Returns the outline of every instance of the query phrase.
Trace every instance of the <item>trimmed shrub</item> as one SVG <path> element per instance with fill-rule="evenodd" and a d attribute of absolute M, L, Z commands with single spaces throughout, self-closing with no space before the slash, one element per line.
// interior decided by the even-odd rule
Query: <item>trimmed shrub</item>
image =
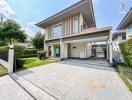
<path fill-rule="evenodd" d="M 37 49 L 25 49 L 22 51 L 16 51 L 16 57 L 18 58 L 31 57 L 37 57 Z"/>
<path fill-rule="evenodd" d="M 23 52 L 25 48 L 25 46 L 14 45 L 14 50 L 17 52 Z"/>
<path fill-rule="evenodd" d="M 119 47 L 120 45 L 121 52 L 123 56 L 123 58 L 125 62 L 125 63 L 128 67 L 132 67 L 132 39 L 128 39 L 130 40 L 127 40 L 121 43 L 120 43 Z"/>
<path fill-rule="evenodd" d="M 25 62 L 26 61 L 22 60 L 16 59 L 16 69 L 18 69 L 22 68 Z"/>
<path fill-rule="evenodd" d="M 46 52 L 42 50 L 37 52 L 37 57 L 41 60 L 46 58 Z"/>
<path fill-rule="evenodd" d="M 29 57 L 37 57 L 37 49 L 26 49 L 25 46 L 21 46 L 15 45 L 14 47 L 16 54 L 16 58 L 20 58 Z"/>
<path fill-rule="evenodd" d="M 1 42 L 0 40 L 0 47 L 8 45 L 4 42 Z"/>

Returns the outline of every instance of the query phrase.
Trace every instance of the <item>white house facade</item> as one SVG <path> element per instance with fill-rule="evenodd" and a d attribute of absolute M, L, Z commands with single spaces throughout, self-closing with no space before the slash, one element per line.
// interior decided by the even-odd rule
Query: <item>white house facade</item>
<path fill-rule="evenodd" d="M 105 58 L 111 63 L 112 63 L 112 27 L 97 28 L 96 25 L 94 13 L 93 8 L 92 0 L 81 0 L 81 1 L 73 5 L 54 15 L 36 24 L 37 26 L 42 28 L 46 30 L 45 34 L 45 38 L 44 45 L 45 43 L 44 49 L 47 53 L 47 57 L 59 57 L 60 59 L 77 58 L 84 59 L 101 58 Z M 105 45 L 101 46 L 96 44 L 98 42 L 105 42 Z M 104 50 L 102 49 L 106 49 L 106 58 L 104 52 L 103 54 L 103 52 Z"/>

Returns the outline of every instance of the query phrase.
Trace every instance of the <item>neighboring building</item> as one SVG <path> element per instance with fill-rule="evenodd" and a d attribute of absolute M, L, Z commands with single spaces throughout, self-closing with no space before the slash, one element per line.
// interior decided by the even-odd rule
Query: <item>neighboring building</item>
<path fill-rule="evenodd" d="M 116 31 L 113 35 L 113 58 L 116 62 L 120 63 L 124 62 L 121 52 L 119 46 L 120 43 L 127 39 L 132 38 L 132 8 L 131 8 L 121 22 L 117 28 L 117 33 Z"/>
<path fill-rule="evenodd" d="M 132 36 L 132 8 L 131 8 L 126 15 L 119 25 L 117 29 L 118 30 L 126 30 L 126 39 L 131 38 Z"/>
<path fill-rule="evenodd" d="M 113 57 L 114 61 L 119 62 L 117 63 L 121 63 L 124 62 L 120 49 L 119 44 L 125 40 L 126 40 L 126 31 L 125 30 L 121 30 L 116 32 L 113 34 Z"/>
<path fill-rule="evenodd" d="M 97 49 L 95 51 L 94 53 L 92 48 L 96 43 L 97 42 L 105 42 L 105 46 L 107 53 L 107 58 L 112 64 L 112 27 L 106 27 L 98 29 L 97 30 L 96 25 L 94 13 L 93 9 L 92 0 L 81 0 L 81 1 L 73 5 L 54 15 L 36 24 L 38 26 L 46 30 L 45 37 L 45 42 L 44 40 L 45 47 L 44 45 L 44 50 L 47 51 L 47 56 L 50 57 L 60 57 L 60 59 L 75 58 L 81 58 L 85 59 L 89 58 L 93 58 L 105 57 L 103 56 L 95 56 L 98 55 L 97 52 L 97 51 L 101 50 L 101 53 L 103 49 L 98 49 L 100 45 L 93 47 Z"/>

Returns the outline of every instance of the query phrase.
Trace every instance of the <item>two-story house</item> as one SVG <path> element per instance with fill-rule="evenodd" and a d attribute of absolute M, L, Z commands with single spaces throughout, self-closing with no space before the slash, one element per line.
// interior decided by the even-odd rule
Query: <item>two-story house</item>
<path fill-rule="evenodd" d="M 95 58 L 103 57 L 102 55 L 100 56 L 99 55 L 99 52 L 97 54 L 95 47 L 93 51 L 93 46 L 98 47 L 100 46 L 95 46 L 96 44 L 96 42 L 102 42 L 102 41 L 106 42 L 106 45 L 105 45 L 107 53 L 107 58 L 112 64 L 112 27 L 106 27 L 98 29 L 97 30 L 96 25 L 93 7 L 92 0 L 81 0 L 81 1 L 67 8 L 48 18 L 36 24 L 37 26 L 42 28 L 46 30 L 45 34 L 45 38 L 44 45 L 45 43 L 44 50 L 47 51 L 47 57 L 59 57 L 60 59 L 75 58 L 80 58 L 87 59 L 85 58 L 97 57 Z M 98 51 L 100 50 L 104 50 L 103 49 L 99 49 Z M 98 55 L 98 56 L 94 56 L 97 55 Z"/>

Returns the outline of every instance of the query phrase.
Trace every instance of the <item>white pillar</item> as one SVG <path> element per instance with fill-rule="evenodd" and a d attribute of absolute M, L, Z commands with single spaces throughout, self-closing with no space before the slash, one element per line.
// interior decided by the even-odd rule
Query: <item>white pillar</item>
<path fill-rule="evenodd" d="M 109 44 L 107 39 L 106 44 L 107 48 L 106 46 L 107 52 L 107 60 L 109 60 Z"/>
<path fill-rule="evenodd" d="M 113 63 L 112 52 L 112 30 L 110 30 L 109 43 L 109 60 L 111 64 Z"/>
<path fill-rule="evenodd" d="M 51 56 L 54 57 L 55 56 L 54 51 L 54 45 L 52 45 L 51 48 Z"/>
<path fill-rule="evenodd" d="M 8 73 L 11 74 L 13 73 L 14 61 L 14 49 L 9 49 L 8 60 L 8 65 L 9 63 L 8 69 Z"/>
<path fill-rule="evenodd" d="M 48 51 L 48 46 L 44 40 L 44 51 L 46 51 L 46 55 L 48 58 L 49 53 L 48 55 L 49 52 Z"/>
<path fill-rule="evenodd" d="M 64 47 L 64 42 L 63 44 L 62 39 L 60 39 L 60 59 L 64 59 L 64 50 L 65 52 Z"/>

